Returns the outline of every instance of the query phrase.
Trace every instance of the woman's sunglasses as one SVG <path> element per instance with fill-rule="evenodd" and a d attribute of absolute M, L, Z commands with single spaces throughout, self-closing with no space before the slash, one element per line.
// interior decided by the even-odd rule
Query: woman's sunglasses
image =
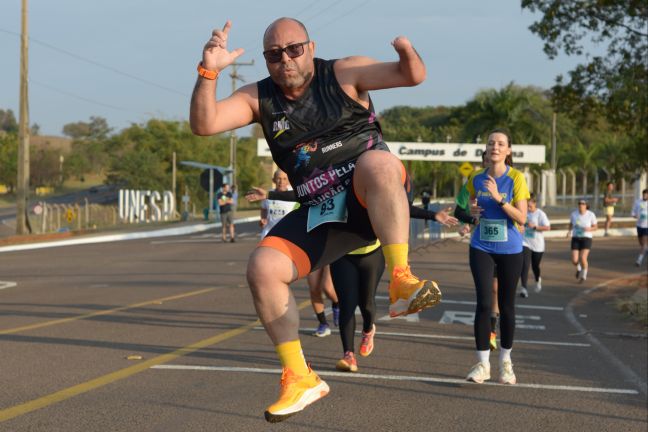
<path fill-rule="evenodd" d="M 263 51 L 263 55 L 268 63 L 276 63 L 281 61 L 284 52 L 291 58 L 295 58 L 303 55 L 304 51 L 304 45 L 308 44 L 310 41 L 306 41 L 301 43 L 297 43 L 289 45 L 283 48 L 277 48 Z"/>

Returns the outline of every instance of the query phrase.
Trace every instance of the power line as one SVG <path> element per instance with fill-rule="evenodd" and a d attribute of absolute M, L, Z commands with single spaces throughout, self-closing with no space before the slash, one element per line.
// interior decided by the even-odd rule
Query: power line
<path fill-rule="evenodd" d="M 137 81 L 153 86 L 166 91 L 186 97 L 188 96 L 185 92 L 181 92 L 177 90 L 161 85 L 115 68 L 84 57 L 50 44 L 30 37 L 29 41 L 66 55 L 76 59 L 110 71 Z M 0 32 L 2 32 L 20 37 L 20 34 L 1 28 L 0 27 Z"/>
<path fill-rule="evenodd" d="M 303 9 L 296 13 L 295 16 L 295 17 L 299 17 L 302 13 L 306 12 L 310 9 L 315 5 L 321 2 L 319 0 L 315 0 Z"/>
<path fill-rule="evenodd" d="M 364 6 L 366 4 L 370 2 L 372 0 L 365 0 L 365 1 L 354 7 L 343 13 L 338 15 L 331 20 L 328 21 L 318 27 L 314 30 L 313 29 L 313 33 L 315 33 L 325 27 L 339 19 L 340 17 L 347 16 Z"/>
<path fill-rule="evenodd" d="M 306 18 L 299 17 L 303 14 L 307 12 L 320 2 L 319 0 L 315 0 L 309 4 L 304 8 L 298 12 L 293 15 L 291 15 L 303 22 L 308 21 L 312 19 L 316 20 L 322 17 L 322 14 L 326 12 L 334 7 L 338 4 L 343 2 L 345 0 L 338 0 L 320 10 L 316 13 Z M 251 48 L 252 42 L 248 44 L 243 44 L 244 50 L 247 52 L 251 50 L 252 46 Z M 358 6 L 353 8 L 350 12 L 354 11 L 368 2 L 368 0 Z M 344 14 L 336 16 L 331 22 L 337 20 L 337 19 Z M 313 33 L 311 30 L 309 33 Z M 322 28 L 323 26 L 318 27 Z"/>
<path fill-rule="evenodd" d="M 30 78 L 29 82 L 48 89 L 66 96 L 81 100 L 92 104 L 109 108 L 120 111 L 133 112 L 122 107 L 118 107 L 91 99 L 72 93 L 56 88 Z"/>
<path fill-rule="evenodd" d="M 310 20 L 314 18 L 319 17 L 325 12 L 332 8 L 343 1 L 344 0 L 339 0 L 329 5 L 323 9 L 313 14 L 307 18 L 303 19 L 306 21 Z"/>

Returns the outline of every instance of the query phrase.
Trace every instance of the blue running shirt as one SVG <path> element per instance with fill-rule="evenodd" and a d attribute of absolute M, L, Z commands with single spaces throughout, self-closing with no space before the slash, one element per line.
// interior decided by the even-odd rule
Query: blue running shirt
<path fill-rule="evenodd" d="M 471 246 L 488 253 L 501 254 L 514 254 L 522 252 L 523 246 L 523 237 L 513 221 L 490 195 L 482 183 L 488 178 L 487 170 L 481 169 L 468 179 L 467 186 L 471 199 L 477 198 L 477 203 L 483 210 L 481 216 L 471 239 Z M 500 177 L 495 179 L 499 193 L 505 201 L 513 205 L 520 200 L 528 200 L 530 196 L 525 178 L 521 172 L 508 166 L 506 172 Z"/>

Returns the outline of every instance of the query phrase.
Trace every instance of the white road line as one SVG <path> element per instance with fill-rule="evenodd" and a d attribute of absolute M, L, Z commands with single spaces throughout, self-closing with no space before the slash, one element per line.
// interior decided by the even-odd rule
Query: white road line
<path fill-rule="evenodd" d="M 579 333 L 583 333 L 586 339 L 590 341 L 600 352 L 606 360 L 614 366 L 624 377 L 626 381 L 636 383 L 644 395 L 648 394 L 648 386 L 647 382 L 616 356 L 602 343 L 587 330 L 576 318 L 573 310 L 574 306 L 583 300 L 586 296 L 599 289 L 620 280 L 626 279 L 628 275 L 622 277 L 604 282 L 582 292 L 576 296 L 569 302 L 565 311 L 565 315 L 568 321 L 576 328 Z M 630 276 L 640 275 L 644 273 L 635 273 Z"/>
<path fill-rule="evenodd" d="M 431 334 L 409 333 L 394 332 L 376 331 L 376 336 L 392 336 L 412 338 L 433 339 L 459 340 L 474 341 L 474 336 L 458 336 Z M 520 340 L 516 339 L 515 343 L 539 345 L 561 346 L 572 347 L 590 347 L 591 345 L 587 343 L 567 342 L 528 340 Z M 303 334 L 313 334 L 317 328 L 300 328 L 299 332 Z M 253 330 L 264 330 L 262 326 L 253 327 Z M 332 333 L 339 333 L 339 330 L 331 328 Z M 362 333 L 357 330 L 355 334 L 359 335 Z"/>
<path fill-rule="evenodd" d="M 0 281 L 0 290 L 9 288 L 17 286 L 17 284 L 16 282 L 6 281 Z"/>
<path fill-rule="evenodd" d="M 408 322 L 412 322 L 417 323 L 420 321 L 418 312 L 413 314 L 410 314 L 403 316 L 392 317 L 388 314 L 377 319 L 377 321 L 385 321 L 400 320 L 404 320 Z"/>
<path fill-rule="evenodd" d="M 537 305 L 527 305 L 516 302 L 515 309 L 533 309 L 553 311 L 563 311 L 564 307 L 547 306 Z M 466 301 L 450 300 L 443 298 L 440 305 L 447 304 L 453 304 L 476 305 L 476 301 Z M 375 296 L 376 300 L 389 300 L 389 296 Z"/>
<path fill-rule="evenodd" d="M 317 371 L 318 375 L 322 376 L 343 377 L 355 379 L 369 379 L 401 381 L 428 382 L 450 384 L 473 385 L 480 385 L 468 382 L 463 379 L 437 378 L 432 377 L 389 375 L 384 375 L 357 373 L 350 373 L 327 371 Z M 546 390 L 555 390 L 598 393 L 607 393 L 637 395 L 638 391 L 631 389 L 623 389 L 557 385 L 549 385 L 525 383 L 519 383 L 515 385 L 505 385 L 487 382 L 481 385 L 494 385 L 509 389 L 528 388 Z M 162 364 L 153 366 L 152 369 L 176 370 L 211 371 L 214 372 L 239 372 L 271 374 L 281 374 L 281 369 L 248 368 L 238 367 L 228 367 L 185 365 Z"/>

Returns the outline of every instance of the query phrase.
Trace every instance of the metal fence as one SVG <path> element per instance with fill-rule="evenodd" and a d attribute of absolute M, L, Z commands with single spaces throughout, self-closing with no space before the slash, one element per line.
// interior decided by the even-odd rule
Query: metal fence
<path fill-rule="evenodd" d="M 76 230 L 94 229 L 119 225 L 117 206 L 111 205 L 90 204 L 86 202 L 84 205 L 76 204 L 49 204 L 41 201 L 34 208 L 33 214 L 30 218 L 33 233 L 46 233 Z"/>
<path fill-rule="evenodd" d="M 426 221 L 419 219 L 410 219 L 410 233 L 409 246 L 410 250 L 416 250 L 422 248 L 426 248 L 444 239 L 445 227 L 435 221 Z M 428 209 L 434 211 L 438 211 L 448 207 L 448 203 L 440 201 L 438 202 L 430 203 Z"/>

